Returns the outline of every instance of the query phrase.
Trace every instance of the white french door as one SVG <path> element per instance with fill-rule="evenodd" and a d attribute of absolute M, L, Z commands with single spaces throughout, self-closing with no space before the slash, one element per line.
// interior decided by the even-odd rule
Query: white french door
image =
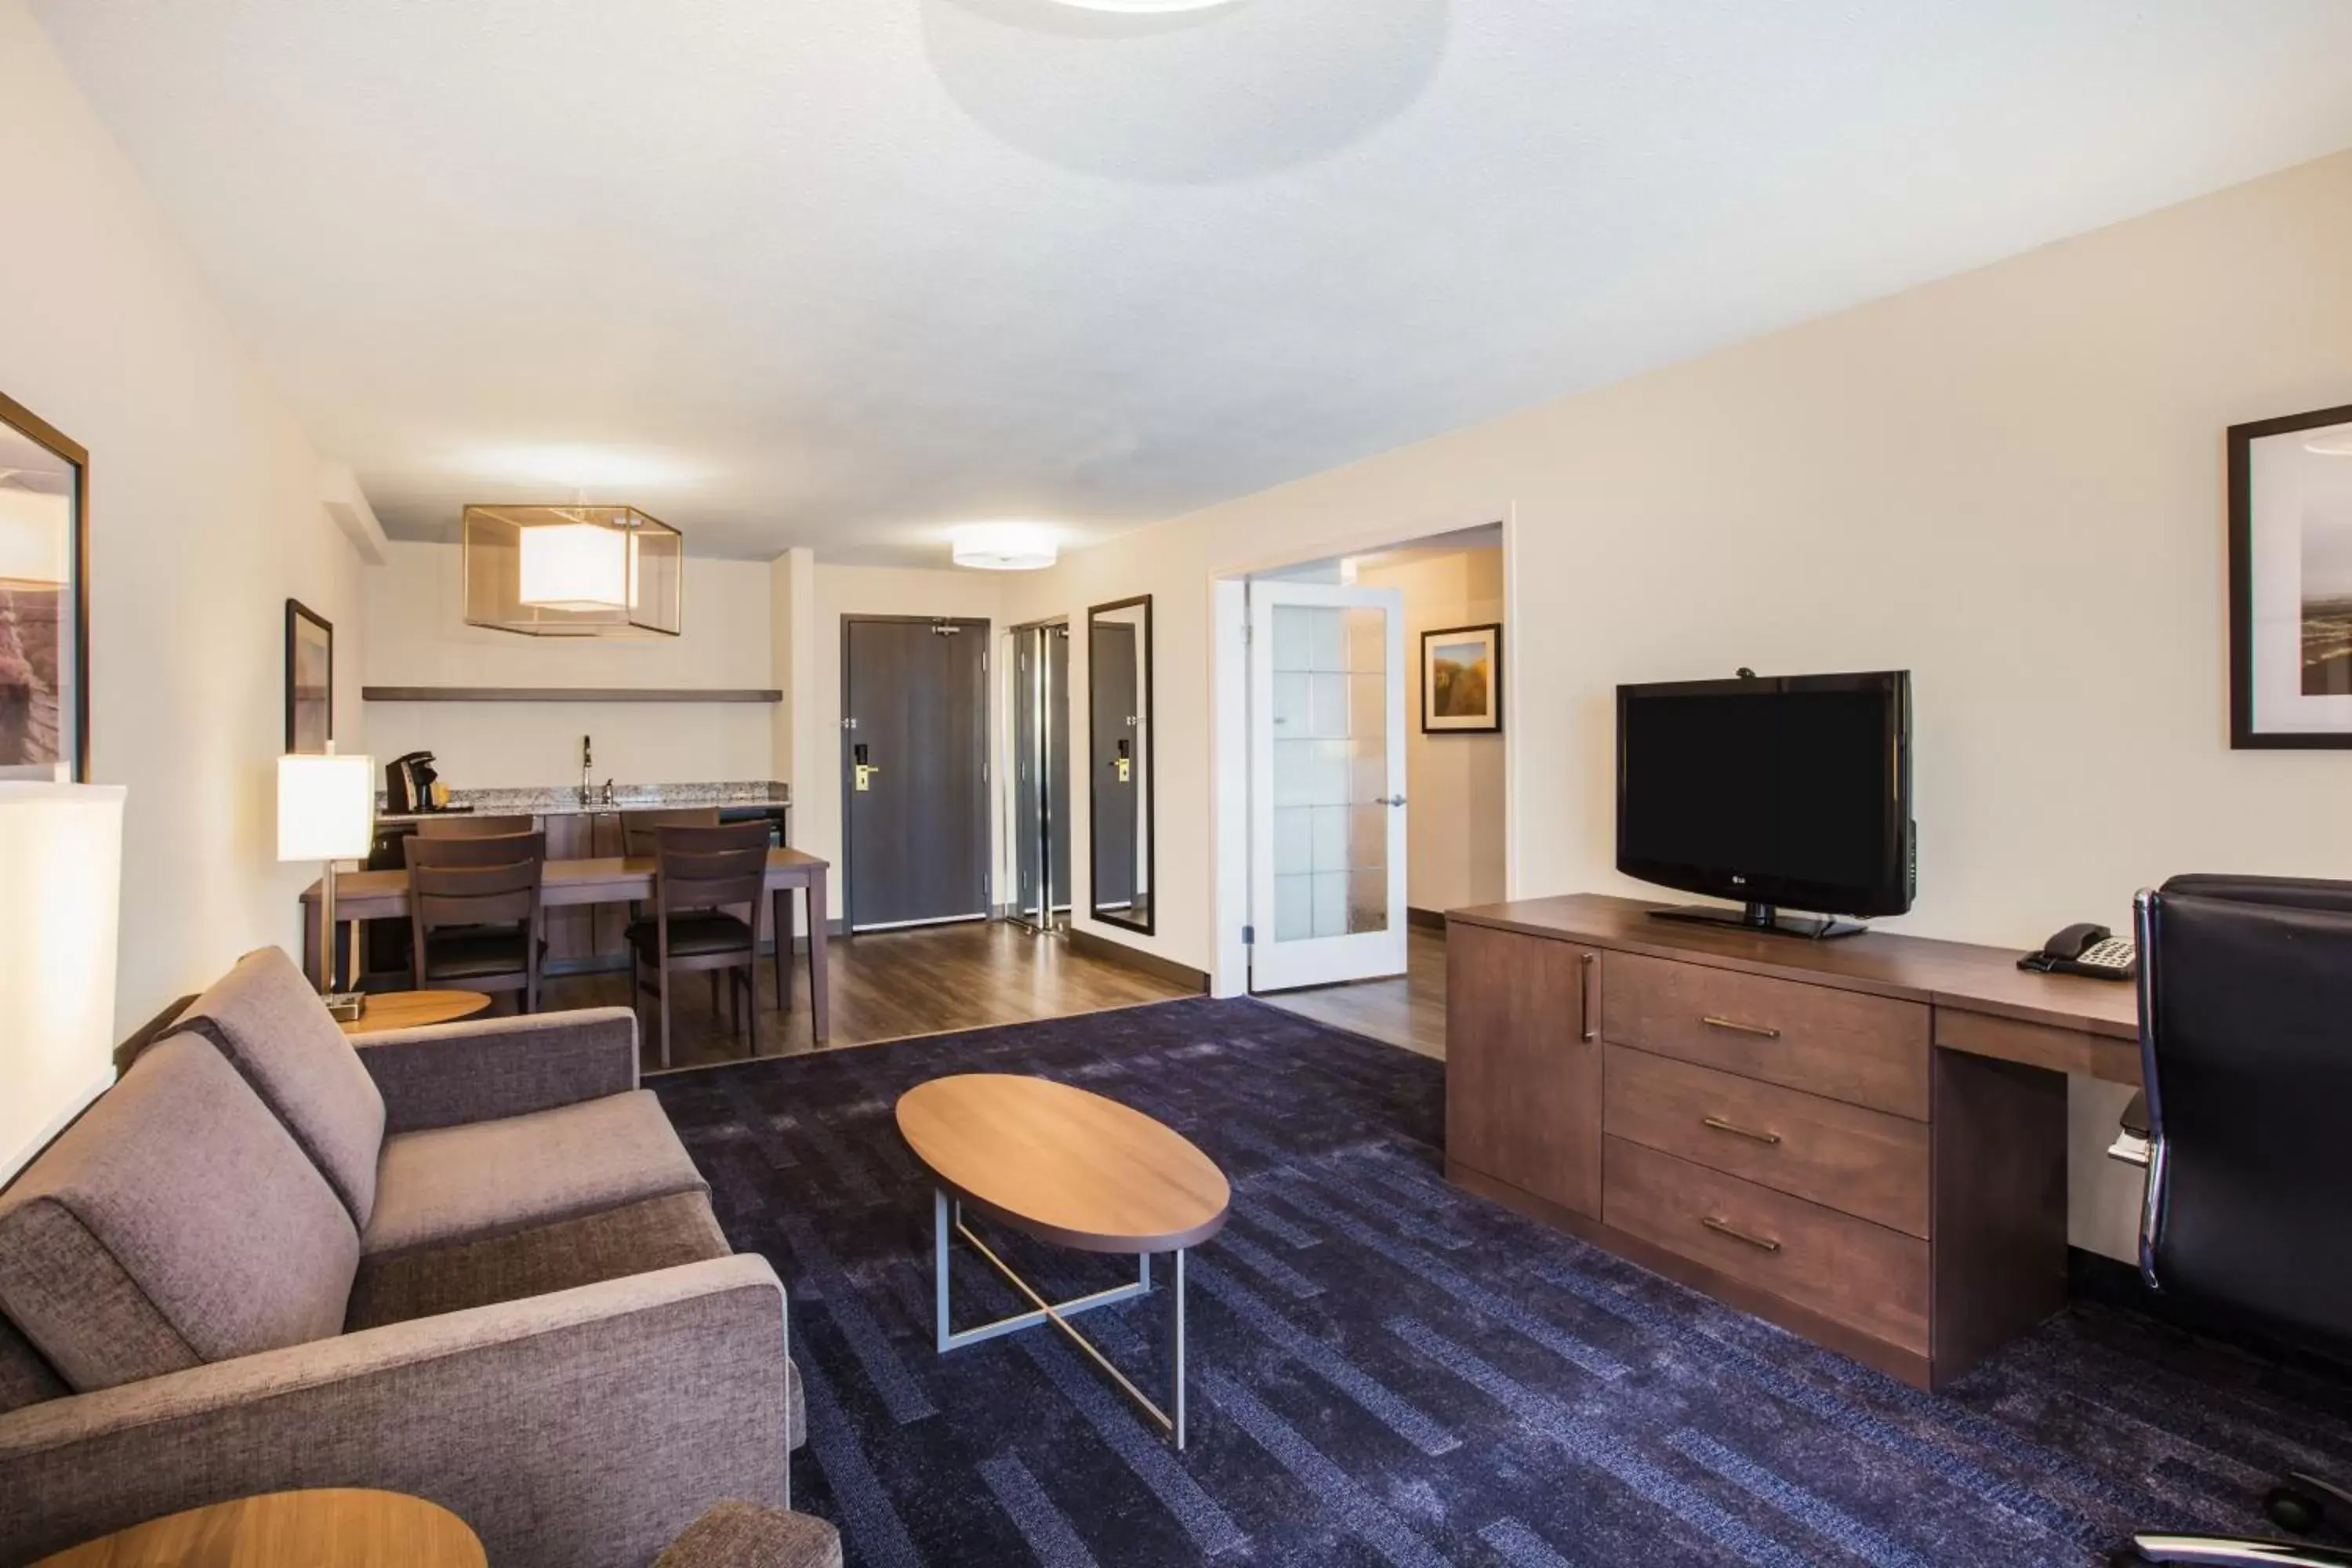
<path fill-rule="evenodd" d="M 1404 636 L 1402 595 L 1398 590 L 1257 581 L 1249 585 L 1251 826 L 1251 990 L 1262 992 L 1403 973 L 1407 965 Z"/>

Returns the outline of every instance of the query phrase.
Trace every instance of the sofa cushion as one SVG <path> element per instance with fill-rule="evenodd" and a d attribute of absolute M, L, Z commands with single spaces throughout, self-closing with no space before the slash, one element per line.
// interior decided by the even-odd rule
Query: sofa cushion
<path fill-rule="evenodd" d="M 510 1118 L 396 1134 L 384 1141 L 374 1215 L 362 1237 L 362 1251 L 373 1258 L 495 1237 L 652 1198 L 709 1190 L 651 1091 L 641 1089 Z"/>
<path fill-rule="evenodd" d="M 727 1257 L 731 1251 L 704 1194 L 688 1191 L 501 1234 L 362 1258 L 345 1321 L 347 1331 L 509 1301 L 697 1261 Z"/>
<path fill-rule="evenodd" d="M 814 1516 L 739 1500 L 717 1502 L 696 1520 L 656 1560 L 654 1568 L 841 1568 L 844 1552 L 836 1527 Z"/>
<path fill-rule="evenodd" d="M 71 1392 L 49 1364 L 5 1316 L 0 1316 L 0 1415 Z"/>
<path fill-rule="evenodd" d="M 355 1050 L 290 958 L 280 949 L 269 946 L 249 953 L 187 1008 L 174 1028 L 202 1033 L 222 1051 L 284 1124 L 347 1206 L 355 1226 L 364 1230 L 372 1216 L 384 1121 L 384 1102 Z"/>
<path fill-rule="evenodd" d="M 339 1199 L 287 1131 L 222 1056 L 201 1037 L 177 1034 L 153 1046 L 0 1196 L 0 1308 L 72 1388 L 84 1392 L 331 1335 L 340 1331 L 358 1259 L 358 1237 Z"/>

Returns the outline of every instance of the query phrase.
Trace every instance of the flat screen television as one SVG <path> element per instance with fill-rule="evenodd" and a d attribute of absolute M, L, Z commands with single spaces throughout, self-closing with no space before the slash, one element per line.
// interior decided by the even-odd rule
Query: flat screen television
<path fill-rule="evenodd" d="M 1680 890 L 1738 901 L 1740 910 L 1704 908 L 1657 911 L 1664 918 L 1709 921 L 1810 936 L 1841 935 L 1862 928 L 1847 921 L 1784 917 L 1781 906 L 1833 916 L 1879 916 L 1904 913 L 1912 904 L 1916 875 L 1911 804 L 1909 673 L 1894 671 L 1622 685 L 1617 692 L 1617 868 L 1625 874 Z"/>

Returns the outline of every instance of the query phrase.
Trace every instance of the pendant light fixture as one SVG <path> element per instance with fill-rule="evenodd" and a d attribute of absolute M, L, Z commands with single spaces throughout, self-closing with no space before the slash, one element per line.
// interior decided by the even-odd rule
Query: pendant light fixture
<path fill-rule="evenodd" d="M 463 518 L 463 593 L 466 623 L 534 636 L 612 637 L 678 635 L 682 629 L 682 534 L 634 507 L 582 505 L 468 506 Z"/>

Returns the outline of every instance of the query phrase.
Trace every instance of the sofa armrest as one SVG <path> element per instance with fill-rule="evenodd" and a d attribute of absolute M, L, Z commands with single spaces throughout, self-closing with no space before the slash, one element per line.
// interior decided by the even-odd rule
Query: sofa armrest
<path fill-rule="evenodd" d="M 507 1303 L 385 1326 L 27 1406 L 0 1418 L 0 1563 L 19 1563 L 170 1512 L 242 1496 L 299 1488 L 376 1488 L 429 1499 L 463 1518 L 500 1568 L 645 1564 L 712 1503 L 730 1498 L 787 1504 L 785 1315 L 782 1288 L 763 1258 L 747 1253 Z"/>
<path fill-rule="evenodd" d="M 510 1117 L 632 1090 L 638 1086 L 637 1021 L 625 1007 L 600 1007 L 386 1031 L 356 1038 L 359 1055 L 385 1101 L 387 1134 Z"/>

